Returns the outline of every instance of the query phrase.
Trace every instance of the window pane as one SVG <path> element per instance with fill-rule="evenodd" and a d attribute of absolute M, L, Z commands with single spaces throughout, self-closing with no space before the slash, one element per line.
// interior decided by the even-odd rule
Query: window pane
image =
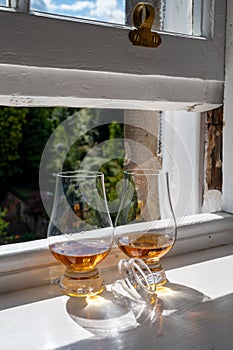
<path fill-rule="evenodd" d="M 7 0 L 0 0 L 0 6 L 7 6 Z"/>
<path fill-rule="evenodd" d="M 52 14 L 62 15 L 99 21 L 120 24 L 126 24 L 132 26 L 132 14 L 134 7 L 138 4 L 138 0 L 113 0 L 109 1 L 101 0 L 46 0 L 31 0 L 31 9 L 33 10 L 45 12 Z M 203 11 L 208 13 L 212 3 L 212 0 L 205 1 L 205 7 L 202 0 L 148 0 L 155 7 L 155 16 L 153 29 L 184 34 L 201 36 L 203 33 L 203 26 L 204 24 L 202 18 Z"/>
<path fill-rule="evenodd" d="M 85 0 L 81 1 L 73 0 L 52 0 L 48 1 L 44 0 L 31 0 L 31 8 L 34 10 L 56 14 L 75 17 L 106 22 L 116 23 L 121 24 L 125 24 L 125 5 L 124 0 Z"/>
<path fill-rule="evenodd" d="M 152 4 L 155 10 L 155 16 L 153 29 L 167 32 L 171 32 L 183 34 L 199 36 L 203 35 L 203 28 L 201 28 L 204 24 L 202 20 L 203 15 L 203 11 L 208 12 L 208 6 L 210 7 L 212 3 L 212 0 L 208 0 L 205 4 L 205 9 L 203 6 L 203 0 L 185 0 L 187 1 L 179 0 L 150 0 L 146 1 Z M 127 24 L 132 25 L 132 12 L 134 8 L 138 2 L 138 0 L 126 0 L 126 20 Z"/>
<path fill-rule="evenodd" d="M 186 0 L 185 2 L 181 0 L 164 0 L 163 3 L 163 19 L 162 28 L 166 31 L 181 33 L 191 35 L 193 34 L 193 30 L 192 26 L 193 20 L 193 0 Z"/>

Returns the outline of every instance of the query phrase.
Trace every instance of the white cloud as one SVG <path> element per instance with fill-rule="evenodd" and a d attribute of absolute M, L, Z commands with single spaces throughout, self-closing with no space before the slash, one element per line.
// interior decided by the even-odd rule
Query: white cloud
<path fill-rule="evenodd" d="M 52 12 L 57 10 L 58 8 L 59 10 L 59 5 L 57 5 L 52 1 L 54 0 L 44 0 L 44 2 L 46 6 L 48 12 Z"/>
<path fill-rule="evenodd" d="M 72 3 L 65 3 L 65 0 L 60 0 L 59 4 L 53 0 L 43 0 L 43 2 L 46 6 L 46 11 L 51 13 L 64 14 L 68 14 L 72 16 L 76 16 L 80 17 L 84 16 L 81 11 L 85 11 L 85 18 L 108 22 L 119 23 L 125 24 L 125 19 L 124 0 L 116 1 L 118 0 L 97 0 L 93 1 L 89 0 L 77 0 Z"/>
<path fill-rule="evenodd" d="M 73 12 L 77 11 L 81 11 L 85 9 L 92 9 L 95 5 L 95 3 L 91 1 L 77 1 L 72 4 L 61 4 L 59 9 Z"/>
<path fill-rule="evenodd" d="M 124 6 L 118 6 L 118 4 L 117 0 L 107 0 L 109 1 L 103 0 L 96 0 L 95 4 L 95 8 L 90 10 L 90 14 L 92 18 L 95 18 L 99 20 L 103 20 L 108 22 L 123 23 L 124 23 L 125 17 Z"/>

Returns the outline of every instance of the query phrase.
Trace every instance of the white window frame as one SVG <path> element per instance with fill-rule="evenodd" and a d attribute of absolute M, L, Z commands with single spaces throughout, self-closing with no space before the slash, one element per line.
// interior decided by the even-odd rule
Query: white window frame
<path fill-rule="evenodd" d="M 113 108 L 123 108 L 169 110 L 176 110 L 183 109 L 195 111 L 202 111 L 217 107 L 222 104 L 224 81 L 225 9 L 226 0 L 215 0 L 214 32 L 212 37 L 193 37 L 161 32 L 162 44 L 156 49 L 151 49 L 133 46 L 129 41 L 128 36 L 130 29 L 122 26 L 106 25 L 97 24 L 93 22 L 72 20 L 53 15 L 43 15 L 38 12 L 28 13 L 22 12 L 23 8 L 7 10 L 3 8 L 0 12 L 0 31 L 5 34 L 1 36 L 0 57 L 0 71 L 1 81 L 0 90 L 1 104 L 22 106 L 33 105 L 51 106 L 56 105 L 96 107 L 111 102 Z"/>
<path fill-rule="evenodd" d="M 111 25 L 105 26 L 83 21 L 61 19 L 55 16 L 46 17 L 35 13 L 31 14 L 12 9 L 0 8 L 0 29 L 2 34 L 0 49 L 0 104 L 11 106 L 38 106 L 103 107 L 134 109 L 205 111 L 223 104 L 224 82 L 224 45 L 225 1 L 216 0 L 215 11 L 215 29 L 213 38 L 199 38 L 165 33 L 161 33 L 162 45 L 159 49 L 145 49 L 132 46 L 128 40 L 129 29 Z M 22 243 L 0 247 L 0 293 L 45 283 L 59 273 L 60 266 L 53 259 L 49 253 L 46 240 Z M 233 215 L 222 212 L 214 214 L 203 214 L 187 217 L 179 229 L 177 242 L 170 254 L 178 254 L 219 245 L 233 243 L 232 227 Z M 233 126 L 232 115 L 233 56 L 231 40 L 233 34 L 231 24 L 233 17 L 233 4 L 228 0 L 228 16 L 226 53 L 225 110 L 226 126 L 224 132 L 224 159 L 223 210 L 233 214 L 232 168 L 230 151 L 233 146 L 231 131 Z"/>
<path fill-rule="evenodd" d="M 181 111 L 164 111 L 161 128 L 162 132 L 162 145 L 163 169 L 169 172 L 171 185 L 170 192 L 175 214 L 181 220 L 185 216 L 202 212 L 202 203 L 204 176 L 204 113 Z M 212 37 L 213 33 L 213 28 L 211 27 L 207 30 L 208 25 L 207 20 L 202 21 L 202 7 L 205 6 L 204 10 L 208 9 L 208 13 L 211 12 L 211 1 L 200 1 L 164 0 L 162 4 L 166 4 L 166 9 L 163 22 L 166 30 L 184 33 L 191 35 L 194 31 L 200 35 L 204 35 L 208 38 Z M 209 16 L 210 21 L 211 23 L 211 16 Z"/>

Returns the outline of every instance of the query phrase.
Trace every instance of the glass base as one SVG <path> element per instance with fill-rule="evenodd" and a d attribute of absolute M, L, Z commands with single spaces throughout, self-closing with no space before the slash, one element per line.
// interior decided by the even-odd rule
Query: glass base
<path fill-rule="evenodd" d="M 104 289 L 103 280 L 99 273 L 98 269 L 96 268 L 90 271 L 83 272 L 79 272 L 67 267 L 63 275 L 60 280 L 59 285 L 63 293 L 70 296 L 80 297 L 84 297 L 89 295 L 93 295 L 100 294 Z"/>
<path fill-rule="evenodd" d="M 154 282 L 155 280 L 156 284 L 156 288 L 157 287 L 164 285 L 167 281 L 166 275 L 164 270 L 161 264 L 160 260 L 158 260 L 151 262 L 145 261 L 153 274 L 154 280 L 149 276 L 148 277 L 148 282 L 151 284 L 155 283 Z"/>

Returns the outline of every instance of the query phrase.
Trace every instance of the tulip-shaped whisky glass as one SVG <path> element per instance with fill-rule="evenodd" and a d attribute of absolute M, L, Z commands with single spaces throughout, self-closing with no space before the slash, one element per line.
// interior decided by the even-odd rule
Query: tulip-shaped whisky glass
<path fill-rule="evenodd" d="M 54 257 L 65 266 L 65 271 L 59 282 L 63 293 L 73 296 L 83 296 L 100 293 L 103 289 L 103 280 L 96 265 L 103 260 L 109 253 L 114 239 L 112 222 L 110 217 L 106 199 L 104 183 L 104 176 L 101 172 L 79 171 L 70 171 L 56 174 L 56 185 L 54 201 L 52 212 L 48 229 L 48 237 L 50 250 Z"/>
<path fill-rule="evenodd" d="M 175 243 L 177 230 L 175 218 L 171 203 L 169 188 L 168 173 L 150 169 L 139 169 L 132 171 L 124 171 L 124 176 L 121 200 L 115 224 L 115 239 L 119 247 L 128 257 L 142 259 L 148 266 L 153 274 L 152 285 L 155 280 L 157 285 L 163 285 L 166 281 L 166 276 L 161 264 L 160 260 L 164 255 L 168 253 Z"/>

